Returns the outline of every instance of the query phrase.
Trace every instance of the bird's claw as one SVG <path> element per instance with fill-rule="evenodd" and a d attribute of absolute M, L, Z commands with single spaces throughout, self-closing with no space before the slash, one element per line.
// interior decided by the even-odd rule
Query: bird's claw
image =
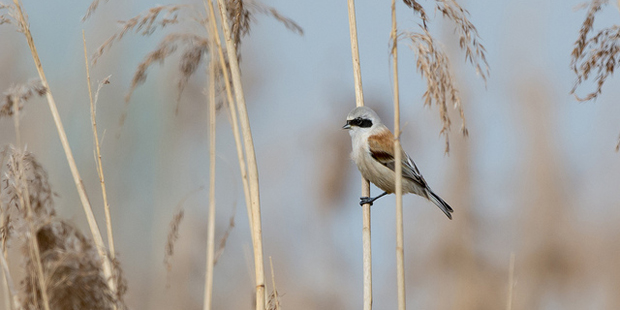
<path fill-rule="evenodd" d="M 374 199 L 371 197 L 360 197 L 360 206 L 362 206 L 366 204 L 370 204 L 368 205 L 372 206 L 375 199 Z"/>

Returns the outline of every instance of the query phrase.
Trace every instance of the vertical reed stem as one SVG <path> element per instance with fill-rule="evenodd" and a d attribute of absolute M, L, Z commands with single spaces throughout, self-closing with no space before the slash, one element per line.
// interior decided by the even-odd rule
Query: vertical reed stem
<path fill-rule="evenodd" d="M 258 171 L 254 146 L 251 130 L 241 79 L 241 75 L 237 57 L 237 52 L 233 41 L 228 19 L 226 3 L 224 0 L 217 0 L 220 12 L 221 24 L 224 34 L 228 57 L 236 99 L 237 108 L 239 115 L 243 135 L 249 175 L 249 180 L 252 209 L 252 232 L 256 281 L 256 309 L 261 310 L 265 309 L 265 283 L 263 253 L 259 186 Z"/>
<path fill-rule="evenodd" d="M 42 84 L 46 90 L 46 96 L 51 113 L 53 118 L 74 180 L 91 232 L 92 236 L 100 257 L 102 261 L 104 276 L 108 279 L 112 276 L 110 262 L 107 256 L 106 249 L 95 218 L 76 164 L 71 150 L 68 141 L 57 107 L 47 80 L 44 73 L 41 62 L 36 49 L 29 27 L 22 10 L 19 0 L 13 0 L 19 15 L 19 22 L 27 41 L 37 70 Z"/>
<path fill-rule="evenodd" d="M 236 146 L 240 170 L 246 203 L 246 207 L 249 219 L 250 231 L 253 231 L 252 224 L 253 224 L 252 215 L 251 198 L 245 159 L 243 151 L 243 147 L 239 131 L 239 125 L 230 83 L 230 80 L 219 33 L 217 26 L 217 21 L 212 2 L 203 0 L 203 4 L 205 4 L 205 10 L 208 11 L 211 28 L 206 30 L 213 35 L 215 43 L 217 47 L 218 57 L 222 70 L 228 107 L 230 116 L 231 125 Z M 208 3 L 208 8 L 207 10 L 206 3 Z"/>
<path fill-rule="evenodd" d="M 370 204 L 365 204 L 362 206 L 363 212 L 363 226 L 362 230 L 363 246 L 363 310 L 372 310 L 372 269 L 371 246 L 371 221 Z M 364 104 L 362 85 L 358 43 L 357 35 L 355 11 L 355 5 L 354 0 L 348 0 L 348 11 L 351 46 L 353 67 L 355 86 L 356 106 L 363 106 Z M 362 196 L 366 197 L 370 197 L 370 182 L 362 177 Z"/>
<path fill-rule="evenodd" d="M 403 220 L 402 195 L 402 173 L 395 173 L 396 214 L 396 254 L 398 310 L 406 310 L 406 305 L 405 277 L 404 266 L 404 243 Z M 397 46 L 398 40 L 396 14 L 395 0 L 392 0 L 392 28 L 391 32 L 392 46 L 391 54 L 392 54 L 394 92 L 394 143 L 395 165 L 395 171 L 398 172 L 402 171 L 402 155 L 400 141 L 400 112 L 399 91 L 398 68 L 398 51 Z"/>
<path fill-rule="evenodd" d="M 97 170 L 101 187 L 104 206 L 109 252 L 110 250 L 110 256 L 113 260 L 115 257 L 115 250 L 112 229 L 110 209 L 107 197 L 107 193 L 103 171 L 102 164 L 102 158 L 100 149 L 96 119 L 95 104 L 93 99 L 89 66 L 88 59 L 88 54 L 86 46 L 85 35 L 84 30 L 82 31 L 84 50 L 85 64 L 89 96 L 90 103 L 91 121 L 93 132 L 93 137 L 95 142 L 95 146 L 97 163 Z M 111 291 L 114 296 L 116 296 L 116 285 L 114 277 L 110 276 L 107 280 Z M 114 309 L 116 309 L 116 305 L 114 305 Z"/>
<path fill-rule="evenodd" d="M 216 166 L 215 157 L 216 127 L 215 78 L 215 64 L 210 60 L 209 65 L 209 141 L 210 171 L 209 196 L 209 213 L 208 226 L 206 271 L 205 292 L 203 310 L 210 310 L 212 302 L 213 281 L 215 240 L 215 178 Z M 210 41 L 210 50 L 213 51 L 213 39 L 211 36 Z"/>

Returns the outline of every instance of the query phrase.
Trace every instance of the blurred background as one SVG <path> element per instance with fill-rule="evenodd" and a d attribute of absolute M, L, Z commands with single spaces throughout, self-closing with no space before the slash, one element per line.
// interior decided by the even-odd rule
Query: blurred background
<path fill-rule="evenodd" d="M 620 154 L 614 151 L 620 129 L 619 80 L 610 78 L 597 102 L 578 103 L 569 92 L 576 78 L 569 67 L 570 55 L 586 12 L 574 9 L 581 1 L 482 1 L 459 1 L 470 13 L 486 48 L 491 74 L 486 85 L 465 62 L 450 23 L 433 10 L 432 1 L 421 1 L 430 16 L 432 32 L 446 47 L 463 101 L 470 137 L 461 137 L 457 111 L 452 111 L 451 153 L 445 154 L 438 109 L 421 104 L 426 85 L 415 69 L 415 56 L 404 43 L 399 46 L 402 137 L 403 147 L 416 162 L 429 184 L 456 210 L 451 222 L 434 205 L 417 196 L 404 196 L 405 248 L 407 299 L 410 309 L 501 309 L 507 307 L 510 257 L 514 252 L 513 309 L 620 309 L 620 243 L 619 208 Z M 341 127 L 355 103 L 346 1 L 306 1 L 264 0 L 303 27 L 305 34 L 299 37 L 274 20 L 260 15 L 242 45 L 241 67 L 259 168 L 265 256 L 272 259 L 283 309 L 359 309 L 362 303 L 362 272 L 360 174 L 349 159 L 350 137 Z M 127 304 L 133 309 L 198 309 L 202 308 L 206 251 L 208 191 L 198 189 L 208 186 L 208 117 L 204 91 L 207 82 L 202 68 L 189 82 L 175 116 L 178 74 L 178 54 L 149 70 L 147 81 L 132 94 L 124 127 L 117 125 L 125 109 L 123 100 L 137 65 L 167 32 L 156 32 L 148 38 L 131 33 L 111 48 L 90 71 L 94 83 L 111 74 L 111 84 L 102 88 L 97 109 L 103 160 L 118 258 L 128 281 Z M 34 39 L 68 135 L 69 141 L 101 227 L 104 222 L 101 194 L 95 165 L 81 33 L 84 28 L 90 53 L 119 29 L 116 21 L 129 19 L 161 2 L 142 0 L 105 2 L 86 23 L 79 22 L 90 4 L 82 0 L 58 1 L 24 1 Z M 226 110 L 220 109 L 217 120 L 216 242 L 225 234 L 232 216 L 235 223 L 214 274 L 214 309 L 251 309 L 254 290 L 250 238 L 234 143 Z M 365 100 L 392 129 L 392 84 L 389 59 L 390 5 L 384 1 L 357 1 L 357 18 Z M 88 226 L 45 99 L 29 100 L 22 114 L 22 139 L 48 171 L 58 213 L 88 233 Z M 373 285 L 375 309 L 396 308 L 394 197 L 389 195 L 372 206 Z M 9 25 L 0 26 L 0 91 L 38 76 L 24 37 Z M 184 197 L 185 216 L 168 273 L 163 261 L 170 221 Z M 597 16 L 594 30 L 620 23 L 618 7 L 613 2 Z M 397 4 L 399 29 L 417 30 L 419 18 L 401 2 Z M 0 145 L 16 143 L 11 119 L 0 120 Z M 595 86 L 587 83 L 577 93 L 584 94 Z M 381 193 L 373 186 L 372 196 Z"/>

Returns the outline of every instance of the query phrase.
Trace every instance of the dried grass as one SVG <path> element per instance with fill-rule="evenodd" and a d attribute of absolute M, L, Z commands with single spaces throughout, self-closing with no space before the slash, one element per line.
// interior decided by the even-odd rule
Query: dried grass
<path fill-rule="evenodd" d="M 170 25 L 177 24 L 179 21 L 179 11 L 188 6 L 180 5 L 167 5 L 165 6 L 157 6 L 126 21 L 118 21 L 121 26 L 121 30 L 114 34 L 103 43 L 94 54 L 92 57 L 93 66 L 97 63 L 98 59 L 103 55 L 105 51 L 110 49 L 114 42 L 121 40 L 127 33 L 132 32 L 145 36 L 148 36 L 154 33 L 158 28 L 162 29 Z"/>
<path fill-rule="evenodd" d="M 101 1 L 102 0 L 94 0 L 89 7 L 86 12 L 82 19 L 82 22 L 84 22 L 95 12 L 99 5 Z M 108 0 L 104 0 L 104 2 L 108 3 Z"/>
<path fill-rule="evenodd" d="M 177 204 L 175 209 L 177 210 L 174 215 L 169 225 L 169 229 L 165 248 L 164 259 L 164 265 L 166 266 L 167 272 L 170 272 L 172 267 L 171 260 L 174 255 L 174 249 L 176 241 L 179 239 L 179 232 L 181 223 L 184 217 L 185 210 L 184 209 L 184 205 L 187 199 L 192 195 L 204 189 L 204 186 L 194 190 L 184 196 Z"/>
<path fill-rule="evenodd" d="M 272 17 L 283 24 L 288 29 L 299 35 L 303 35 L 303 29 L 295 22 L 291 19 L 281 14 L 274 8 L 257 1 L 251 0 L 225 0 L 226 4 L 229 26 L 231 29 L 231 33 L 235 48 L 237 51 L 237 58 L 240 60 L 239 46 L 244 36 L 248 35 L 251 29 L 251 25 L 256 21 L 254 17 L 255 14 L 263 14 Z"/>
<path fill-rule="evenodd" d="M 410 47 L 415 53 L 417 57 L 416 66 L 422 77 L 426 79 L 427 89 L 423 95 L 424 100 L 424 104 L 430 107 L 434 104 L 438 106 L 443 127 L 440 133 L 445 137 L 445 152 L 449 153 L 449 132 L 451 124 L 451 119 L 448 113 L 448 104 L 452 104 L 459 112 L 461 116 L 461 130 L 464 135 L 468 134 L 463 110 L 459 94 L 453 77 L 450 71 L 450 65 L 448 56 L 433 38 L 427 30 L 423 29 L 421 33 L 404 32 L 400 35 L 406 39 L 410 40 Z"/>
<path fill-rule="evenodd" d="M 475 68 L 476 72 L 484 80 L 485 84 L 489 75 L 489 67 L 486 58 L 486 50 L 481 43 L 481 39 L 474 25 L 468 20 L 469 12 L 461 7 L 458 3 L 453 0 L 437 0 L 437 10 L 441 12 L 444 17 L 452 21 L 456 24 L 455 31 L 459 37 L 459 46 L 465 53 L 465 60 L 469 62 Z"/>
<path fill-rule="evenodd" d="M 445 137 L 445 152 L 448 153 L 450 148 L 449 139 L 449 133 L 452 122 L 448 113 L 448 104 L 453 105 L 459 112 L 461 120 L 461 131 L 464 136 L 468 135 L 466 121 L 459 94 L 450 70 L 449 58 L 442 48 L 431 35 L 427 25 L 429 18 L 421 4 L 413 0 L 402 0 L 405 4 L 419 14 L 422 21 L 421 32 L 412 32 L 406 31 L 399 34 L 400 39 L 410 40 L 410 46 L 417 56 L 416 68 L 427 82 L 427 89 L 423 96 L 426 105 L 431 107 L 433 103 L 439 106 L 440 116 L 443 126 L 440 134 Z M 443 17 L 455 23 L 455 31 L 458 36 L 459 46 L 465 53 L 465 61 L 470 63 L 486 84 L 490 72 L 486 56 L 486 50 L 475 27 L 469 19 L 469 12 L 462 8 L 455 0 L 435 0 L 436 11 L 440 11 Z"/>
<path fill-rule="evenodd" d="M 11 218 L 4 225 L 10 225 L 21 235 L 26 235 L 25 220 L 27 217 L 27 210 L 19 203 L 25 192 L 23 184 L 28 184 L 29 199 L 32 209 L 35 226 L 39 226 L 47 222 L 56 214 L 53 199 L 54 194 L 48 181 L 48 176 L 46 171 L 38 162 L 32 153 L 26 151 L 22 151 L 10 147 L 6 175 L 2 181 L 3 191 L 3 202 L 5 215 Z"/>
<path fill-rule="evenodd" d="M 50 309 L 112 309 L 114 305 L 114 298 L 103 275 L 97 252 L 94 248 L 94 244 L 69 223 L 61 220 L 53 220 L 38 229 L 36 237 L 41 253 L 41 260 L 47 284 L 47 290 L 50 297 Z M 24 303 L 27 309 L 37 309 L 36 305 L 41 303 L 39 290 L 36 281 L 37 274 L 28 251 L 23 251 L 26 258 L 26 268 L 27 274 L 23 285 Z"/>
<path fill-rule="evenodd" d="M 579 32 L 579 36 L 574 45 L 574 48 L 571 54 L 571 68 L 575 73 L 577 78 L 573 87 L 570 92 L 578 101 L 588 101 L 597 98 L 602 92 L 602 87 L 607 79 L 620 64 L 618 57 L 620 57 L 620 26 L 616 25 L 606 28 L 591 36 L 596 15 L 604 6 L 608 4 L 608 0 L 593 0 L 589 5 L 586 17 Z M 582 97 L 575 93 L 577 89 L 582 83 L 590 78 L 595 73 L 596 89 Z"/>
<path fill-rule="evenodd" d="M 179 92 L 178 99 L 180 99 L 181 94 L 189 79 L 196 71 L 201 61 L 204 54 L 208 53 L 208 41 L 204 38 L 195 34 L 185 33 L 174 33 L 168 35 L 161 41 L 156 49 L 147 54 L 138 66 L 131 83 L 130 89 L 128 93 L 125 97 L 125 102 L 129 101 L 135 89 L 146 81 L 147 76 L 146 72 L 149 67 L 155 63 L 163 64 L 164 60 L 175 52 L 181 45 L 185 48 L 179 64 L 179 69 L 181 77 L 178 83 L 178 88 Z"/>
<path fill-rule="evenodd" d="M 0 14 L 0 25 L 5 24 L 15 24 L 13 16 L 11 12 L 12 8 L 12 6 L 8 5 L 6 5 L 0 2 L 0 13 L 4 10 L 8 11 L 8 13 Z"/>
<path fill-rule="evenodd" d="M 235 226 L 235 209 L 236 209 L 233 204 L 233 211 L 231 216 L 229 220 L 229 224 L 220 240 L 218 248 L 215 253 L 214 261 L 214 265 L 216 264 L 223 253 L 225 249 L 227 240 L 232 230 Z"/>
<path fill-rule="evenodd" d="M 272 287 L 272 292 L 269 294 L 267 308 L 269 310 L 281 310 L 280 300 L 276 285 L 274 267 L 273 269 L 273 264 L 271 256 L 270 255 L 269 260 L 271 273 Z"/>
<path fill-rule="evenodd" d="M 71 224 L 57 218 L 53 200 L 54 195 L 49 184 L 47 172 L 37 161 L 32 153 L 11 148 L 9 152 L 9 159 L 1 184 L 3 191 L 0 210 L 4 221 L 3 234 L 3 242 L 5 247 L 9 239 L 17 239 L 22 245 L 26 273 L 21 287 L 22 303 L 24 309 L 40 309 L 44 303 L 37 264 L 40 256 L 41 267 L 50 309 L 112 309 L 116 306 L 124 309 L 123 296 L 126 291 L 126 282 L 117 263 L 113 263 L 115 280 L 119 283 L 117 294 L 112 293 L 105 278 L 98 252 L 92 240 L 88 239 Z M 35 236 L 38 255 L 33 252 L 31 246 L 33 236 Z M 28 196 L 29 208 L 24 207 L 24 196 Z M 31 215 L 27 209 L 33 210 Z"/>
<path fill-rule="evenodd" d="M 34 96 L 42 96 L 46 94 L 47 90 L 43 85 L 39 79 L 32 79 L 26 83 L 14 85 L 4 92 L 2 102 L 0 102 L 0 118 L 5 117 L 11 117 L 17 108 L 22 111 L 24 103 Z"/>
<path fill-rule="evenodd" d="M 403 0 L 403 1 L 408 7 L 412 8 L 415 12 L 419 14 L 423 24 L 423 28 L 427 29 L 428 16 L 425 11 L 423 7 L 417 1 L 413 0 Z"/>

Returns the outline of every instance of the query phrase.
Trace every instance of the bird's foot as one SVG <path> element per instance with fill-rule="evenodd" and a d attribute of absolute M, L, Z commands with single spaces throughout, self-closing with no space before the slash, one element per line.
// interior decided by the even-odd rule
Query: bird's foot
<path fill-rule="evenodd" d="M 368 197 L 360 197 L 360 206 L 363 206 L 365 204 L 369 204 L 371 207 L 376 198 Z"/>

